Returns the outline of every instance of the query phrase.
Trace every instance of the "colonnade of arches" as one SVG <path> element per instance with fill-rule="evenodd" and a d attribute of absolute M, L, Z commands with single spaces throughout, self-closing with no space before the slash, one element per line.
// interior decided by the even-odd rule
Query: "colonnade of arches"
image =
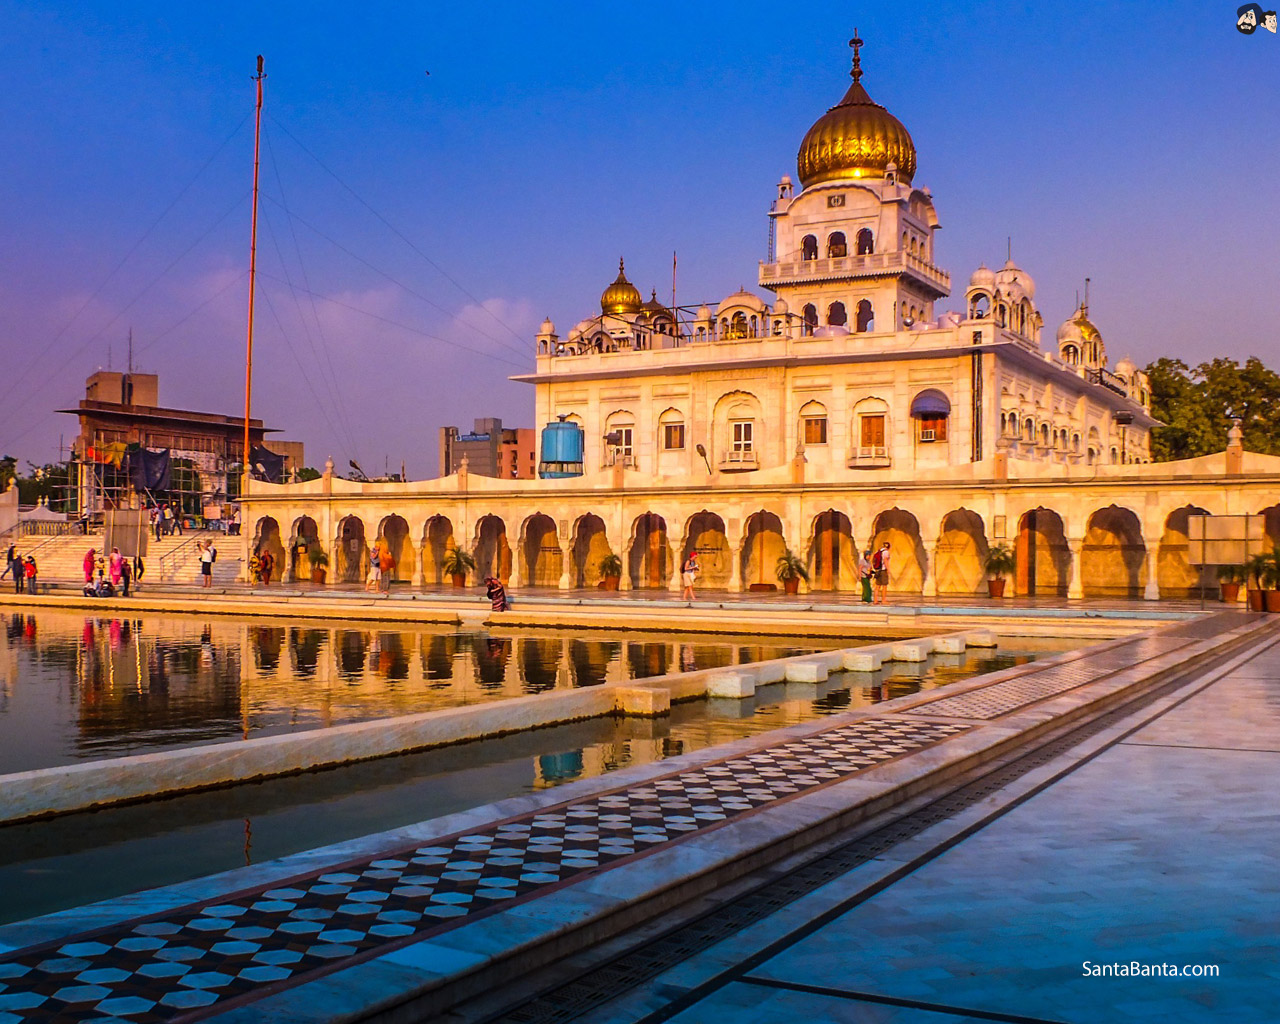
<path fill-rule="evenodd" d="M 463 546 L 476 561 L 469 583 L 495 576 L 519 586 L 556 588 L 595 587 L 603 581 L 613 555 L 620 561 L 623 589 L 678 589 L 680 564 L 695 550 L 701 566 L 699 588 L 739 591 L 777 586 L 775 567 L 779 556 L 790 549 L 808 567 L 810 591 L 851 591 L 859 587 L 858 553 L 890 544 L 890 592 L 970 596 L 985 593 L 985 559 L 992 544 L 1008 544 L 1016 558 L 1012 594 L 1127 598 L 1184 597 L 1199 593 L 1201 572 L 1189 563 L 1188 516 L 1213 511 L 1188 503 L 1157 517 L 1111 503 L 1069 523 L 1054 509 L 1041 506 L 990 522 L 971 508 L 957 507 L 931 522 L 897 505 L 858 519 L 835 506 L 808 516 L 799 528 L 780 511 L 763 506 L 733 520 L 707 509 L 677 519 L 652 509 L 628 517 L 623 537 L 594 511 L 563 520 L 538 511 L 511 523 L 496 513 L 481 515 L 468 529 L 439 513 L 414 526 L 402 515 L 388 515 L 368 524 L 356 513 L 339 517 L 332 538 L 322 538 L 315 519 L 304 514 L 292 522 L 287 537 L 274 517 L 262 517 L 254 524 L 252 549 L 272 551 L 275 579 L 308 580 L 315 552 L 328 555 L 328 583 L 355 583 L 363 579 L 375 547 L 392 554 L 392 580 L 413 585 L 447 584 L 446 562 L 452 549 Z M 1264 509 L 1269 543 L 1280 543 L 1280 504 Z"/>

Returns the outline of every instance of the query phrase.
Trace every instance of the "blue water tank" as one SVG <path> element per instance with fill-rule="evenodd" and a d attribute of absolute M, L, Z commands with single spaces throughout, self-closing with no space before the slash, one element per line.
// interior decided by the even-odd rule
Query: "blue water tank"
<path fill-rule="evenodd" d="M 584 450 L 584 433 L 580 426 L 561 417 L 557 422 L 549 423 L 543 429 L 541 439 L 541 459 L 539 465 L 539 477 L 544 478 L 563 478 L 581 476 L 583 472 Z"/>

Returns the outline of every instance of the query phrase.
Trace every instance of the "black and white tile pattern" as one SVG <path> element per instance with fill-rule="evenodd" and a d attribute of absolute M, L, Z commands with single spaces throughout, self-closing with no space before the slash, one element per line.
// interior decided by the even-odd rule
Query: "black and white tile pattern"
<path fill-rule="evenodd" d="M 672 773 L 647 782 L 374 858 L 338 865 L 273 887 L 240 893 L 52 945 L 21 950 L 0 959 L 0 1024 L 119 1020 L 139 1024 L 205 1017 L 229 1005 L 316 977 L 391 948 L 459 925 L 491 910 L 533 898 L 573 879 L 604 869 L 967 730 L 967 726 L 887 717 L 865 720 L 728 759 Z"/>

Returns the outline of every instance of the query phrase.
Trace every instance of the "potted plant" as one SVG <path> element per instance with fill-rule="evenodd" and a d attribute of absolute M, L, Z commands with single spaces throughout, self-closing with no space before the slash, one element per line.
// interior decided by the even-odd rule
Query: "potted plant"
<path fill-rule="evenodd" d="M 1016 556 L 1007 545 L 999 544 L 989 548 L 984 564 L 984 569 L 988 576 L 988 587 L 989 597 L 994 599 L 1003 597 L 1006 585 L 1006 577 L 1016 571 Z"/>
<path fill-rule="evenodd" d="M 609 591 L 618 591 L 623 565 L 621 558 L 614 553 L 610 553 L 601 560 L 600 567 L 602 589 Z"/>
<path fill-rule="evenodd" d="M 1251 611 L 1264 611 L 1263 591 L 1264 587 L 1263 578 L 1267 575 L 1272 559 L 1268 554 L 1257 554 L 1249 558 L 1245 565 L 1247 581 L 1250 585 L 1247 589 L 1248 606 Z"/>
<path fill-rule="evenodd" d="M 1220 600 L 1225 603 L 1235 603 L 1238 599 L 1241 585 L 1245 583 L 1248 575 L 1245 565 L 1232 564 L 1219 566 L 1217 570 L 1217 578 L 1220 584 Z"/>
<path fill-rule="evenodd" d="M 1262 575 L 1261 580 L 1264 591 L 1264 607 L 1267 612 L 1280 613 L 1280 545 L 1277 545 L 1270 554 L 1265 556 L 1266 563 Z"/>
<path fill-rule="evenodd" d="M 312 584 L 324 584 L 326 580 L 329 558 L 317 542 L 308 546 L 306 551 L 310 567 L 310 576 Z"/>
<path fill-rule="evenodd" d="M 464 549 L 455 547 L 447 552 L 442 563 L 442 572 L 451 577 L 453 586 L 458 588 L 465 587 L 467 574 L 476 570 L 476 563 L 474 557 Z"/>
<path fill-rule="evenodd" d="M 785 594 L 797 594 L 801 580 L 808 582 L 809 576 L 807 569 L 803 560 L 789 549 L 785 549 L 783 553 L 777 559 L 775 570 L 776 577 L 783 585 Z"/>

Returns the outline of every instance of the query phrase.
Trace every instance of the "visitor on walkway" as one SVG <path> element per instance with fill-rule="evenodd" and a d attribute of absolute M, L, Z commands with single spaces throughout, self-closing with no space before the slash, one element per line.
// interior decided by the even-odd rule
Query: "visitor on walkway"
<path fill-rule="evenodd" d="M 90 548 L 85 557 L 83 563 L 83 571 L 85 584 L 89 584 L 93 582 L 97 560 L 96 549 Z"/>
<path fill-rule="evenodd" d="M 156 505 L 152 504 L 149 510 L 149 522 L 152 530 L 157 541 L 161 540 L 161 533 L 162 521 L 159 509 Z"/>
<path fill-rule="evenodd" d="M 509 609 L 510 604 L 505 587 L 501 581 L 495 577 L 488 577 L 484 579 L 487 595 L 491 602 L 491 609 L 495 612 L 503 612 Z"/>
<path fill-rule="evenodd" d="M 369 559 L 369 568 L 365 583 L 365 592 L 376 592 L 380 590 L 381 584 L 381 569 L 380 546 L 376 541 L 370 552 Z"/>
<path fill-rule="evenodd" d="M 165 536 L 171 535 L 173 531 L 174 514 L 170 505 L 167 502 L 163 507 L 162 513 L 163 519 L 163 532 Z"/>
<path fill-rule="evenodd" d="M 22 593 L 25 585 L 25 564 L 21 555 L 16 552 L 15 548 L 12 544 L 10 547 L 11 560 L 10 565 L 14 580 L 15 592 Z"/>
<path fill-rule="evenodd" d="M 396 560 L 392 556 L 388 545 L 384 542 L 380 547 L 379 561 L 380 579 L 380 588 L 385 594 L 389 592 Z"/>
<path fill-rule="evenodd" d="M 695 600 L 694 587 L 700 571 L 696 550 L 691 550 L 682 567 L 681 573 L 682 585 L 682 599 L 691 601 Z"/>
<path fill-rule="evenodd" d="M 26 590 L 28 594 L 34 595 L 38 592 L 37 585 L 37 565 L 36 561 L 32 555 L 28 555 L 25 560 L 24 569 L 24 573 Z"/>
<path fill-rule="evenodd" d="M 132 574 L 135 585 L 140 583 L 145 573 L 145 565 L 141 556 L 135 556 L 133 560 L 133 572 Z"/>
<path fill-rule="evenodd" d="M 868 548 L 860 557 L 857 565 L 861 586 L 861 599 L 863 603 L 873 603 L 872 585 L 874 574 L 871 560 L 872 552 Z"/>
<path fill-rule="evenodd" d="M 264 586 L 269 586 L 274 566 L 274 558 L 269 550 L 263 549 L 258 554 L 260 579 Z"/>
<path fill-rule="evenodd" d="M 0 572 L 0 579 L 11 572 L 13 572 L 16 579 L 21 576 L 21 561 L 16 552 L 16 545 L 10 543 L 6 557 L 6 566 L 2 574 Z"/>
<path fill-rule="evenodd" d="M 886 603 L 891 551 L 891 544 L 885 540 L 880 549 L 876 551 L 872 559 L 872 568 L 874 573 L 875 593 L 875 604 L 882 604 Z"/>
<path fill-rule="evenodd" d="M 113 547 L 109 561 L 109 573 L 110 581 L 114 587 L 119 587 L 121 582 L 121 567 L 124 560 L 117 546 Z"/>
<path fill-rule="evenodd" d="M 212 540 L 198 542 L 202 588 L 212 588 L 212 568 L 217 556 Z"/>
<path fill-rule="evenodd" d="M 121 565 L 121 575 L 122 597 L 128 597 L 130 592 L 130 586 L 132 574 L 130 562 L 128 559 L 123 559 Z"/>

